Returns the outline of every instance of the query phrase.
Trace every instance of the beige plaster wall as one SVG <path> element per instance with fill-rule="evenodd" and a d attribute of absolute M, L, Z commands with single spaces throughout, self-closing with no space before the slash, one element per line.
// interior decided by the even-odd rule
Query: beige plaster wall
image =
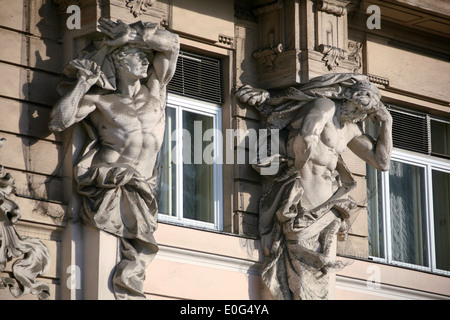
<path fill-rule="evenodd" d="M 450 83 L 450 65 L 448 61 L 424 54 L 412 49 L 408 49 L 397 46 L 388 39 L 379 37 L 370 34 L 367 38 L 367 73 L 379 76 L 389 79 L 389 87 L 414 94 L 444 101 L 450 101 L 450 94 L 448 90 Z"/>
<path fill-rule="evenodd" d="M 250 239 L 233 235 L 192 229 L 160 223 L 158 229 L 155 233 L 155 237 L 160 247 L 158 254 L 147 270 L 144 290 L 149 299 L 210 299 L 214 300 L 233 299 L 261 299 L 262 295 L 260 273 L 262 257 L 258 249 L 258 242 Z"/>

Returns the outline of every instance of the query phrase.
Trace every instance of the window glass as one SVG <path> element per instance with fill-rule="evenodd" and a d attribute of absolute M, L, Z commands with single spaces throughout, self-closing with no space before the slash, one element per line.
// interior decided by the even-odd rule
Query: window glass
<path fill-rule="evenodd" d="M 442 171 L 434 170 L 432 171 L 433 191 L 433 200 L 434 222 L 434 236 L 436 255 L 436 268 L 438 269 L 450 271 L 450 174 Z"/>
<path fill-rule="evenodd" d="M 442 121 L 434 120 L 433 119 L 430 121 L 431 125 L 431 149 L 433 154 L 439 155 L 450 156 L 450 123 Z"/>
<path fill-rule="evenodd" d="M 182 111 L 182 115 L 183 129 L 196 134 L 191 134 L 190 144 L 191 156 L 190 161 L 183 161 L 183 217 L 185 218 L 214 223 L 214 213 L 213 206 L 214 202 L 213 195 L 213 164 L 206 163 L 202 153 L 208 150 L 208 146 L 213 142 L 203 139 L 205 131 L 213 129 L 213 118 L 209 116 L 187 111 Z M 182 145 L 186 147 L 187 143 Z M 195 157 L 196 153 L 199 156 Z"/>
<path fill-rule="evenodd" d="M 221 229 L 221 188 L 222 184 L 221 161 L 215 161 L 221 159 L 220 110 L 219 106 L 196 100 L 169 95 L 166 111 L 166 124 L 165 139 L 161 150 L 160 183 L 159 212 L 161 221 L 180 223 L 188 226 Z"/>
<path fill-rule="evenodd" d="M 368 214 L 369 250 L 369 254 L 374 257 L 385 258 L 384 240 L 384 222 L 382 206 L 383 206 L 382 197 L 382 185 L 381 172 L 366 164 L 367 180 Z"/>
<path fill-rule="evenodd" d="M 392 259 L 396 261 L 424 266 L 428 266 L 428 252 L 426 214 L 425 183 L 424 168 L 392 160 L 389 172 L 389 190 L 390 212 L 392 245 Z"/>

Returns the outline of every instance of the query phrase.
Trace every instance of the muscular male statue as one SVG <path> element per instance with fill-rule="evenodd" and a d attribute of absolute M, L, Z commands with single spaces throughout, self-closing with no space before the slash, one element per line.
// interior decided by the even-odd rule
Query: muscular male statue
<path fill-rule="evenodd" d="M 379 170 L 388 170 L 392 148 L 392 119 L 388 111 L 380 101 L 381 95 L 378 89 L 363 75 L 351 74 L 332 74 L 315 78 L 309 82 L 296 88 L 289 88 L 288 93 L 272 99 L 267 91 L 246 86 L 242 87 L 237 93 L 237 97 L 241 103 L 255 106 L 267 119 L 267 127 L 285 131 L 285 143 L 282 147 L 281 162 L 286 165 L 273 179 L 271 186 L 260 202 L 260 230 L 262 245 L 267 259 L 262 277 L 276 299 L 326 299 L 328 295 L 328 280 L 324 275 L 331 269 L 339 267 L 330 255 L 331 245 L 339 230 L 345 229 L 345 223 L 356 204 L 347 193 L 356 185 L 341 156 L 347 147 L 363 160 Z M 380 124 L 380 134 L 376 139 L 364 133 L 361 122 L 368 117 Z"/>
<path fill-rule="evenodd" d="M 91 140 L 75 169 L 75 176 L 83 204 L 82 220 L 100 229 L 120 237 L 122 241 L 122 259 L 116 267 L 113 282 L 116 299 L 144 298 L 142 286 L 146 268 L 158 249 L 153 233 L 157 225 L 157 201 L 154 194 L 157 156 L 163 141 L 165 121 L 166 86 L 174 74 L 179 50 L 178 36 L 160 28 L 155 24 L 139 22 L 131 25 L 100 18 L 99 29 L 108 36 L 97 51 L 70 62 L 64 73 L 78 79 L 65 93 L 52 110 L 51 131 L 61 131 L 79 122 L 83 123 Z"/>

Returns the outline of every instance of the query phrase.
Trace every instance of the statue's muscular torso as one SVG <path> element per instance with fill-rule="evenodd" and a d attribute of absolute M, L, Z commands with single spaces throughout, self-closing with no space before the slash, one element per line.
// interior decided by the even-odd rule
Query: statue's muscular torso
<path fill-rule="evenodd" d="M 117 93 L 101 95 L 87 95 L 83 98 L 96 105 L 96 110 L 89 115 L 90 119 L 93 123 L 97 130 L 101 141 L 101 149 L 95 157 L 93 163 L 114 163 L 127 164 L 133 166 L 144 178 L 151 178 L 158 153 L 162 144 L 163 140 L 165 125 L 165 110 L 162 105 L 165 101 L 165 97 L 151 95 L 147 87 L 142 85 L 138 93 L 133 97 Z"/>
<path fill-rule="evenodd" d="M 338 187 L 335 177 L 336 175 L 335 171 L 339 157 L 345 150 L 349 142 L 354 138 L 363 134 L 357 124 L 351 123 L 340 124 L 339 119 L 339 112 L 340 104 L 333 104 L 326 112 L 318 111 L 311 117 L 310 115 L 317 110 L 317 105 L 305 106 L 304 111 L 299 113 L 291 123 L 288 141 L 288 147 L 294 155 L 294 165 L 299 171 L 301 182 L 304 187 L 304 200 L 302 204 L 307 208 L 311 209 L 323 203 L 331 197 Z M 306 129 L 310 121 L 314 123 L 310 130 Z M 323 101 L 318 100 L 313 104 L 323 103 Z M 308 142 L 310 145 L 310 150 L 308 151 Z"/>

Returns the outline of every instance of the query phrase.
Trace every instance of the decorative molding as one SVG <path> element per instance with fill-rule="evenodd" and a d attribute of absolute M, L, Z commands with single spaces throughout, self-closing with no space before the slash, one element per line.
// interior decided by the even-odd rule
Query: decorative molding
<path fill-rule="evenodd" d="M 20 236 L 15 225 L 20 217 L 20 211 L 19 206 L 9 197 L 15 193 L 14 180 L 9 173 L 4 173 L 4 167 L 0 165 L 0 271 L 4 271 L 7 263 L 14 259 L 16 259 L 12 266 L 12 277 L 0 277 L 0 289 L 8 288 L 13 296 L 17 298 L 29 293 L 36 295 L 41 301 L 49 298 L 51 292 L 47 283 L 36 281 L 36 277 L 46 273 L 50 264 L 50 254 L 47 247 L 38 239 Z M 3 138 L 0 141 L 0 148 L 6 140 Z"/>
<path fill-rule="evenodd" d="M 253 53 L 253 57 L 257 60 L 258 64 L 264 65 L 266 68 L 271 69 L 274 67 L 274 62 L 278 55 L 284 51 L 282 44 L 277 44 L 279 45 L 268 47 L 270 48 L 261 49 Z"/>
<path fill-rule="evenodd" d="M 321 1 L 317 1 L 316 6 L 316 8 L 320 11 L 327 12 L 325 13 L 333 14 L 340 17 L 340 16 L 344 16 L 347 12 L 347 11 L 346 7 L 347 3 L 345 5 L 341 4 L 338 4 L 333 2 L 320 0 Z"/>
<path fill-rule="evenodd" d="M 337 66 L 339 66 L 341 62 L 341 60 L 345 59 L 347 53 L 346 50 L 341 49 L 333 46 L 322 44 L 320 45 L 319 45 L 318 49 L 323 55 L 322 61 L 325 61 L 325 64 L 329 70 L 335 70 Z"/>
<path fill-rule="evenodd" d="M 232 45 L 234 42 L 234 38 L 231 36 L 230 36 L 219 34 L 218 41 L 221 43 L 228 45 Z"/>
<path fill-rule="evenodd" d="M 362 49 L 363 47 L 362 43 L 361 43 L 354 41 L 349 41 L 348 44 L 348 48 L 349 52 L 347 58 L 347 59 L 355 64 L 355 69 L 354 67 L 353 72 L 357 73 L 361 73 L 362 67 Z"/>
<path fill-rule="evenodd" d="M 386 87 L 389 86 L 389 79 L 384 77 L 378 76 L 376 75 L 368 74 L 369 80 L 370 82 L 381 85 L 386 86 Z"/>
<path fill-rule="evenodd" d="M 130 12 L 132 13 L 134 17 L 137 17 L 146 12 L 155 4 L 156 0 L 125 0 L 126 4 L 126 7 L 130 8 Z"/>
<path fill-rule="evenodd" d="M 187 249 L 163 245 L 160 245 L 158 255 L 158 259 L 173 261 L 187 264 L 207 267 L 252 275 L 260 276 L 263 262 L 221 255 L 212 253 L 195 251 Z"/>
<path fill-rule="evenodd" d="M 166 19 L 162 19 L 160 22 L 161 27 L 166 28 L 170 27 L 169 26 L 169 21 Z"/>
<path fill-rule="evenodd" d="M 336 289 L 349 292 L 380 297 L 383 299 L 406 300 L 447 300 L 448 296 L 402 287 L 381 283 L 376 284 L 367 280 L 351 278 L 337 274 L 336 279 Z"/>

